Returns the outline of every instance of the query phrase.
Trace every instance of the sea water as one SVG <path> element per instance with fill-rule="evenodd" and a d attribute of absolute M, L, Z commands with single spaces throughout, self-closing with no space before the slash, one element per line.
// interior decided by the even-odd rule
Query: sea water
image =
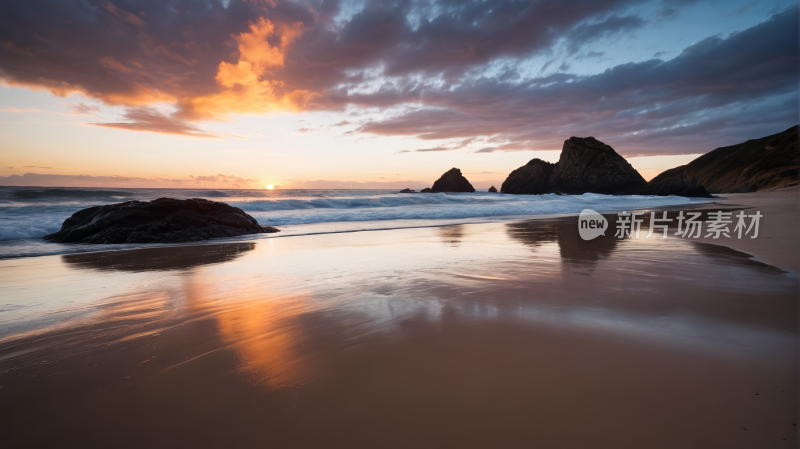
<path fill-rule="evenodd" d="M 615 196 L 594 194 L 574 195 L 511 195 L 482 191 L 471 193 L 401 194 L 394 190 L 310 190 L 288 189 L 262 190 L 234 189 L 226 190 L 92 188 L 0 187 L 0 258 L 8 258 L 129 248 L 145 246 L 140 244 L 121 245 L 58 244 L 43 242 L 42 237 L 59 229 L 66 218 L 79 210 L 93 206 L 136 200 L 147 201 L 163 197 L 178 198 L 202 198 L 223 202 L 241 209 L 255 218 L 261 225 L 279 227 L 280 233 L 241 237 L 233 240 L 285 237 L 295 235 L 344 232 L 518 220 L 546 215 L 575 214 L 586 208 L 605 212 L 709 201 L 671 196 L 664 197 L 635 195 Z"/>

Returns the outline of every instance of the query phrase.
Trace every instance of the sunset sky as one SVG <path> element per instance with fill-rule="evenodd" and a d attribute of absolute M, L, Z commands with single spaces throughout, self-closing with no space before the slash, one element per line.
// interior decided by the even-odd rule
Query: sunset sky
<path fill-rule="evenodd" d="M 7 1 L 0 3 L 0 128 L 2 151 L 0 185 L 261 188 L 270 183 L 287 188 L 422 188 L 451 167 L 459 167 L 478 189 L 500 184 L 509 172 L 535 157 L 556 162 L 564 139 L 592 136 L 614 147 L 648 178 L 715 148 L 780 132 L 798 123 L 798 9 L 796 0 L 693 0 L 459 1 L 126 1 Z"/>

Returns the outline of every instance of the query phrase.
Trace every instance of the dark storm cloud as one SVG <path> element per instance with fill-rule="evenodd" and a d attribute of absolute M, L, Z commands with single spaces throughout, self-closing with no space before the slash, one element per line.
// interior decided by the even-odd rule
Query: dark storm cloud
<path fill-rule="evenodd" d="M 385 75 L 396 76 L 424 73 L 443 73 L 453 75 L 502 57 L 522 57 L 548 48 L 556 40 L 574 30 L 577 41 L 593 33 L 580 26 L 583 21 L 608 14 L 632 0 L 577 0 L 564 9 L 557 0 L 533 2 L 502 1 L 438 2 L 435 15 L 427 2 L 370 2 L 345 21 L 334 21 L 340 10 L 340 2 L 232 1 L 225 5 L 218 1 L 128 1 L 36 0 L 0 3 L 0 77 L 18 86 L 44 87 L 59 95 L 77 91 L 110 104 L 145 105 L 160 101 L 179 103 L 184 98 L 212 94 L 221 90 L 216 78 L 221 61 L 235 65 L 239 56 L 236 39 L 263 17 L 276 26 L 275 34 L 266 36 L 271 45 L 277 45 L 289 26 L 299 24 L 297 36 L 283 64 L 269 69 L 269 78 L 283 83 L 280 88 L 306 90 L 321 94 L 341 83 L 357 83 L 364 79 L 364 71 L 381 65 Z M 616 22 L 628 20 L 613 17 L 601 23 L 588 26 L 604 28 L 594 33 L 612 33 Z"/>
<path fill-rule="evenodd" d="M 575 27 L 568 36 L 570 41 L 569 48 L 570 52 L 577 52 L 581 46 L 586 44 L 592 41 L 604 38 L 623 32 L 629 32 L 641 28 L 646 22 L 642 18 L 635 16 L 621 16 L 613 15 L 598 23 L 582 24 Z"/>
<path fill-rule="evenodd" d="M 534 79 L 519 70 L 520 63 L 533 56 L 551 57 L 562 47 L 577 60 L 603 57 L 602 51 L 583 50 L 588 44 L 628 35 L 647 25 L 646 19 L 632 13 L 638 0 L 440 1 L 368 1 L 364 4 L 333 1 L 218 1 L 214 0 L 128 1 L 39 0 L 0 3 L 0 78 L 9 85 L 48 89 L 58 96 L 76 92 L 105 103 L 129 107 L 124 121 L 96 125 L 123 129 L 207 137 L 219 137 L 192 124 L 234 113 L 258 113 L 274 110 L 343 110 L 348 107 L 405 110 L 386 119 L 355 123 L 357 131 L 383 135 L 408 135 L 426 139 L 484 139 L 488 144 L 478 152 L 529 150 L 555 144 L 572 134 L 606 136 L 648 152 L 689 152 L 684 136 L 758 132 L 796 120 L 797 104 L 785 101 L 797 88 L 797 8 L 785 11 L 748 30 L 727 37 L 713 36 L 689 46 L 677 58 L 623 64 L 591 77 L 568 74 L 569 62 L 553 57 Z M 664 17 L 672 15 L 693 0 L 665 0 L 656 4 Z M 167 114 L 148 107 L 156 103 L 172 104 L 176 112 Z M 425 150 L 443 151 L 465 146 L 435 143 Z M 78 105 L 74 112 L 89 113 L 94 110 Z"/>
<path fill-rule="evenodd" d="M 513 142 L 512 146 L 483 148 L 478 152 L 507 151 L 536 148 L 535 142 L 550 142 L 554 149 L 569 135 L 614 136 L 616 141 L 642 148 L 661 139 L 690 135 L 716 138 L 727 133 L 734 141 L 742 136 L 779 132 L 797 121 L 797 102 L 787 100 L 796 94 L 798 74 L 797 10 L 792 8 L 751 28 L 727 37 L 710 37 L 688 47 L 677 57 L 668 61 L 654 60 L 619 65 L 597 75 L 581 77 L 558 75 L 528 80 L 518 83 L 504 83 L 492 78 L 481 78 L 465 82 L 454 89 L 424 92 L 422 103 L 438 109 L 423 109 L 378 122 L 366 123 L 360 130 L 383 135 L 414 135 L 426 139 L 496 135 Z M 661 152 L 676 153 L 698 151 L 685 146 L 669 148 L 661 144 Z"/>

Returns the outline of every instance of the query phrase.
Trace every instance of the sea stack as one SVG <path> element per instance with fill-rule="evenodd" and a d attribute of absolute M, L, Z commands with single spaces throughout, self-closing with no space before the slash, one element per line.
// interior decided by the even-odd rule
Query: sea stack
<path fill-rule="evenodd" d="M 77 212 L 65 220 L 60 230 L 44 237 L 45 241 L 60 243 L 84 243 L 107 244 L 130 243 L 180 243 L 207 240 L 212 238 L 231 237 L 252 234 L 279 232 L 276 228 L 260 226 L 254 218 L 240 209 L 224 203 L 200 199 L 191 199 L 183 200 L 168 198 L 160 198 L 152 201 L 132 201 L 88 208 Z"/>
<path fill-rule="evenodd" d="M 611 147 L 592 137 L 581 138 L 572 137 L 564 142 L 559 161 L 554 164 L 538 159 L 534 159 L 524 166 L 512 171 L 501 187 L 501 192 L 517 194 L 539 194 L 552 193 L 573 194 L 594 193 L 619 195 L 639 193 L 647 184 L 643 177 L 620 155 Z"/>
<path fill-rule="evenodd" d="M 452 169 L 443 174 L 433 185 L 430 190 L 432 193 L 445 192 L 475 192 L 474 188 L 466 178 L 462 174 L 459 168 L 452 168 Z"/>
<path fill-rule="evenodd" d="M 492 193 L 496 193 L 498 192 L 496 188 L 492 185 L 488 190 L 488 192 Z"/>

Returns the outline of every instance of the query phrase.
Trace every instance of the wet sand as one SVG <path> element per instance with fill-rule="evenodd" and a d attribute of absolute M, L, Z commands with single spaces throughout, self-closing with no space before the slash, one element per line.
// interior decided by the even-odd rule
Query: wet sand
<path fill-rule="evenodd" d="M 580 240 L 575 217 L 501 223 L 282 238 L 258 241 L 32 258 L 0 261 L 0 418 L 2 447 L 317 447 L 782 448 L 797 447 L 797 380 L 798 276 L 786 247 L 797 243 L 786 231 L 799 218 L 793 196 L 744 195 L 718 202 L 732 210 L 757 205 L 765 216 L 760 239 L 745 243 L 724 239 L 713 244 L 676 239 Z"/>

